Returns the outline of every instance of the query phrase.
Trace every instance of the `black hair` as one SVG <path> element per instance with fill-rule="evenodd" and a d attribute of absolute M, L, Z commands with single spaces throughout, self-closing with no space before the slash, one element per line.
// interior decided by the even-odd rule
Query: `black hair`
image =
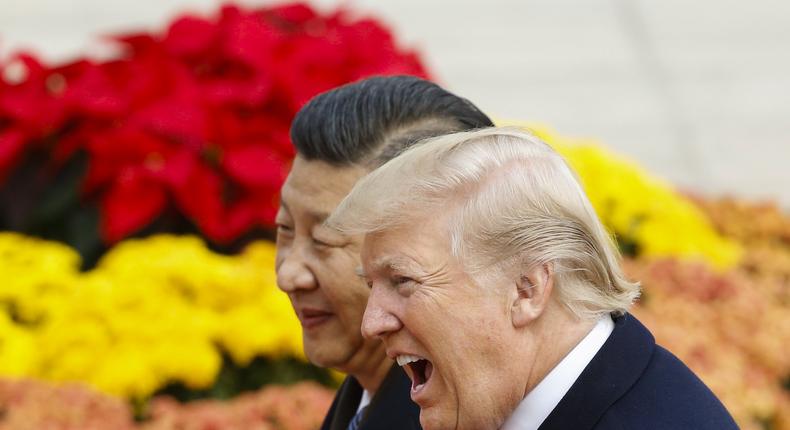
<path fill-rule="evenodd" d="M 309 160 L 320 160 L 336 166 L 363 164 L 376 167 L 394 157 L 403 150 L 423 139 L 449 133 L 493 126 L 493 122 L 472 103 L 443 89 L 435 83 L 412 76 L 389 76 L 368 78 L 327 91 L 316 96 L 301 108 L 291 126 L 291 139 L 299 156 Z"/>

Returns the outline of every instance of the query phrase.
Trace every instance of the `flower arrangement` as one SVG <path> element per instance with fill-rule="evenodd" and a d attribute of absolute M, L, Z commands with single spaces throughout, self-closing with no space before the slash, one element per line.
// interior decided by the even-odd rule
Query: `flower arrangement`
<path fill-rule="evenodd" d="M 659 342 L 682 358 L 712 389 L 732 412 L 742 429 L 790 429 L 790 356 L 787 352 L 790 337 L 790 218 L 773 204 L 754 204 L 729 198 L 713 200 L 695 198 L 695 202 L 723 236 L 740 244 L 743 250 L 741 261 L 735 268 L 723 273 L 714 272 L 704 265 L 671 260 L 649 262 L 636 260 L 628 261 L 627 272 L 631 277 L 642 280 L 645 295 L 634 313 L 649 326 Z"/>
<path fill-rule="evenodd" d="M 311 430 L 319 428 L 334 396 L 332 390 L 312 382 L 302 382 L 289 387 L 271 386 L 255 392 L 243 394 L 226 403 L 221 403 L 215 400 L 204 400 L 183 404 L 166 397 L 153 398 L 149 408 L 149 418 L 140 426 L 141 430 L 208 429 L 212 428 L 266 430 Z"/>
<path fill-rule="evenodd" d="M 129 34 L 111 38 L 119 52 L 107 61 L 80 59 L 68 64 L 46 66 L 29 54 L 20 54 L 0 66 L 0 208 L 0 230 L 13 230 L 61 240 L 74 245 L 84 254 L 101 254 L 100 247 L 144 231 L 176 231 L 198 233 L 216 244 L 227 244 L 258 228 L 271 228 L 278 203 L 278 191 L 293 155 L 288 133 L 294 113 L 314 94 L 373 74 L 400 74 L 427 75 L 414 53 L 398 50 L 389 31 L 371 19 L 353 19 L 344 10 L 324 15 L 301 3 L 245 10 L 225 5 L 216 17 L 183 16 L 173 21 L 164 32 Z"/>
<path fill-rule="evenodd" d="M 783 351 L 790 342 L 790 321 L 787 302 L 778 302 L 772 293 L 779 285 L 757 279 L 741 268 L 723 274 L 714 272 L 705 265 L 674 260 L 652 261 L 631 261 L 627 266 L 628 276 L 641 280 L 645 297 L 632 312 L 653 332 L 657 342 L 677 355 L 713 390 L 744 429 L 790 429 L 790 416 L 787 412 L 790 405 L 790 393 L 783 385 L 790 372 L 790 359 Z"/>
<path fill-rule="evenodd" d="M 344 11 L 322 14 L 301 3 L 246 10 L 226 5 L 213 17 L 181 16 L 163 31 L 113 37 L 117 53 L 105 61 L 83 59 L 48 67 L 29 54 L 20 54 L 0 66 L 0 280 L 0 378 L 34 378 L 40 381 L 0 379 L 0 428 L 116 428 L 120 429 L 231 428 L 292 429 L 314 428 L 330 403 L 331 391 L 311 384 L 258 389 L 267 383 L 294 381 L 270 377 L 272 372 L 291 375 L 293 362 L 304 366 L 299 327 L 286 297 L 275 288 L 273 244 L 265 241 L 278 203 L 277 193 L 293 155 L 287 131 L 295 111 L 315 93 L 373 74 L 427 74 L 414 53 L 399 50 L 389 32 L 376 21 L 353 18 Z M 790 294 L 790 220 L 774 206 L 688 197 L 593 140 L 566 138 L 543 126 L 529 128 L 557 149 L 577 172 L 596 210 L 627 256 L 627 274 L 643 282 L 645 296 L 634 312 L 654 331 L 658 341 L 680 356 L 715 390 L 744 429 L 790 430 L 790 361 L 787 355 Z M 208 399 L 182 405 L 162 392 L 182 400 L 208 397 L 233 399 L 223 403 Z M 134 400 L 135 411 L 118 397 Z M 328 377 L 313 368 L 312 378 Z"/>
<path fill-rule="evenodd" d="M 330 405 L 333 395 L 331 390 L 312 382 L 301 382 L 289 387 L 269 387 L 241 395 L 229 401 L 203 400 L 184 405 L 166 396 L 154 397 L 141 420 L 134 421 L 131 407 L 122 400 L 96 392 L 81 385 L 71 384 L 56 386 L 32 380 L 16 380 L 0 379 L 0 410 L 5 411 L 0 417 L 0 430 L 36 430 L 46 428 L 55 428 L 63 430 L 91 430 L 95 429 L 132 430 L 200 430 L 223 429 L 284 430 L 311 430 L 318 427 Z"/>
<path fill-rule="evenodd" d="M 682 195 L 666 182 L 648 173 L 636 163 L 607 149 L 599 142 L 589 139 L 570 138 L 559 134 L 544 125 L 526 124 L 527 128 L 558 151 L 576 172 L 601 220 L 615 237 L 624 254 L 648 258 L 675 257 L 688 260 L 702 260 L 720 269 L 732 267 L 738 262 L 741 254 L 737 243 L 720 235 L 702 210 L 696 206 L 692 200 Z"/>
<path fill-rule="evenodd" d="M 0 278 L 7 280 L 0 285 L 0 302 L 7 311 L 0 313 L 0 375 L 28 376 L 57 381 L 82 381 L 106 393 L 141 399 L 176 381 L 192 389 L 206 389 L 214 383 L 222 366 L 222 354 L 226 353 L 236 365 L 246 366 L 256 357 L 301 357 L 301 330 L 286 296 L 276 289 L 273 245 L 263 241 L 252 244 L 236 257 L 212 253 L 199 238 L 161 235 L 143 239 L 126 241 L 113 248 L 92 271 L 81 273 L 76 252 L 62 245 L 11 233 L 0 233 Z"/>
<path fill-rule="evenodd" d="M 0 276 L 10 281 L 0 286 L 0 300 L 6 312 L 0 312 L 0 374 L 86 382 L 106 392 L 124 396 L 143 398 L 175 380 L 195 390 L 209 386 L 218 375 L 223 350 L 242 368 L 254 357 L 300 357 L 299 329 L 286 298 L 274 288 L 273 245 L 256 241 L 238 256 L 226 256 L 209 251 L 198 237 L 163 236 L 122 241 L 91 271 L 79 272 L 79 255 L 67 245 L 4 232 L 0 236 Z M 744 249 L 740 265 L 722 274 L 705 264 L 669 259 L 630 259 L 625 266 L 628 275 L 643 282 L 644 297 L 633 312 L 651 328 L 660 343 L 679 355 L 719 395 L 743 428 L 790 430 L 790 395 L 784 385 L 790 372 L 790 360 L 781 352 L 790 341 L 787 277 L 790 243 L 783 235 L 790 224 L 790 219 L 774 207 L 740 202 L 697 200 L 703 211 L 715 213 L 714 224 L 725 238 L 737 242 Z M 196 412 L 188 417 L 205 416 L 206 412 Z"/>
<path fill-rule="evenodd" d="M 128 404 L 120 399 L 100 394 L 81 386 L 73 384 L 61 386 L 55 386 L 37 381 L 0 378 L 0 420 L 0 430 L 28 430 L 51 429 L 74 430 L 101 430 L 105 429 L 130 430 L 134 429 L 132 411 Z"/>

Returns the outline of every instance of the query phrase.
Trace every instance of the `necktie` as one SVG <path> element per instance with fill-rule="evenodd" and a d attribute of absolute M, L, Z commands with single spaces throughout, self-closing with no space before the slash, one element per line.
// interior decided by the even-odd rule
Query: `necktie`
<path fill-rule="evenodd" d="M 349 423 L 347 430 L 358 430 L 364 414 L 367 408 L 367 405 L 359 410 Z"/>

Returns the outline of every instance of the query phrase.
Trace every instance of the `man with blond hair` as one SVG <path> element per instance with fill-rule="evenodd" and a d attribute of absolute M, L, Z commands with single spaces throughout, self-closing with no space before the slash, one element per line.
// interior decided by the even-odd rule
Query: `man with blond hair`
<path fill-rule="evenodd" d="M 420 422 L 426 430 L 463 429 L 733 429 L 738 428 L 717 398 L 680 360 L 655 343 L 651 333 L 627 311 L 639 294 L 639 284 L 628 281 L 622 273 L 617 252 L 572 170 L 557 153 L 529 133 L 515 129 L 493 128 L 438 137 L 413 147 L 358 182 L 326 224 L 346 234 L 363 234 L 362 274 L 371 290 L 362 325 L 364 337 L 383 340 L 388 355 L 404 368 L 412 381 L 411 398 L 421 407 Z"/>

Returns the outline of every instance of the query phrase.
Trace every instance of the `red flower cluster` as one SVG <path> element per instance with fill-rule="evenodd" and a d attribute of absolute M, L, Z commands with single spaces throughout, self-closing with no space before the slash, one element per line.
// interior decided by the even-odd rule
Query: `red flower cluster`
<path fill-rule="evenodd" d="M 29 55 L 19 55 L 0 69 L 0 114 L 0 179 L 15 167 L 27 148 L 39 146 L 50 152 L 54 167 L 63 163 L 79 152 L 87 153 L 88 171 L 81 191 L 83 198 L 100 203 L 102 237 L 111 244 L 148 225 L 167 208 L 174 208 L 191 220 L 207 238 L 219 243 L 231 241 L 255 226 L 271 227 L 277 204 L 277 193 L 294 153 L 287 134 L 294 114 L 310 97 L 327 89 L 374 74 L 427 75 L 414 53 L 399 52 L 390 33 L 374 20 L 352 20 L 342 11 L 323 16 L 302 3 L 246 11 L 234 6 L 224 6 L 216 19 L 186 16 L 176 19 L 162 35 L 136 34 L 114 38 L 121 49 L 116 59 L 99 62 L 83 59 L 70 64 L 47 67 Z M 8 75 L 19 65 L 27 74 L 15 83 Z"/>

